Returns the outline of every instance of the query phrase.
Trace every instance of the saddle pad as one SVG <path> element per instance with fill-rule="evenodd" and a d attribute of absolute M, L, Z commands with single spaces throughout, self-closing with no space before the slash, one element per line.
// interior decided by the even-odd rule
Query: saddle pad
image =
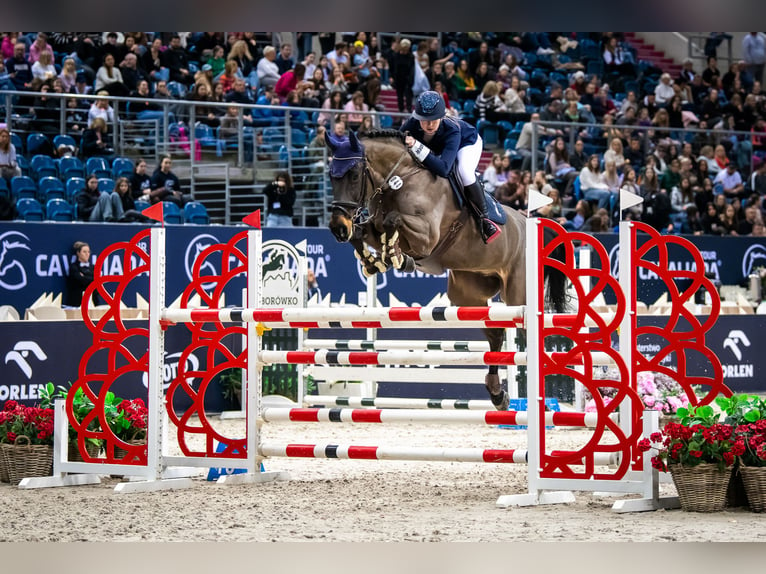
<path fill-rule="evenodd" d="M 490 220 L 499 225 L 504 225 L 507 220 L 507 215 L 502 206 L 491 193 L 484 190 L 486 204 L 488 209 L 488 216 Z M 462 209 L 466 203 L 464 192 L 456 171 L 453 167 L 448 179 L 450 183 L 458 208 Z M 481 181 L 477 175 L 477 181 Z"/>

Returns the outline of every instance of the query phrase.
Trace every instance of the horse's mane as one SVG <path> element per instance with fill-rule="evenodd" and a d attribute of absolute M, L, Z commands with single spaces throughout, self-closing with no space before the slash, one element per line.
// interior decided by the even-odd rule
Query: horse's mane
<path fill-rule="evenodd" d="M 360 136 L 363 139 L 374 139 L 387 138 L 396 139 L 400 141 L 398 142 L 404 143 L 404 141 L 406 134 L 398 130 L 394 129 L 376 129 L 368 131 Z"/>

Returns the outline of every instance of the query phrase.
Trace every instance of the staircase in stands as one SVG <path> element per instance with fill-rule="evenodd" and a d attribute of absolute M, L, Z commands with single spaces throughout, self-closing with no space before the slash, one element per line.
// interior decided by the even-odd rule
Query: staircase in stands
<path fill-rule="evenodd" d="M 666 56 L 665 52 L 661 50 L 657 50 L 654 45 L 647 42 L 635 32 L 624 32 L 625 40 L 637 50 L 637 59 L 650 62 L 657 67 L 670 74 L 673 79 L 679 76 L 682 69 L 682 65 L 676 62 L 671 58 Z"/>

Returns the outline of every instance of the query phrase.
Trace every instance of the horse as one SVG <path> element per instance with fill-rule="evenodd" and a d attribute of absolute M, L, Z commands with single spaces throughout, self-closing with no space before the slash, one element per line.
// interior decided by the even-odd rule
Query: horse
<path fill-rule="evenodd" d="M 466 205 L 459 207 L 448 180 L 434 175 L 413 158 L 404 144 L 404 134 L 396 130 L 373 130 L 358 138 L 353 131 L 343 140 L 327 134 L 324 139 L 332 154 L 330 177 L 333 194 L 329 229 L 338 242 L 350 242 L 366 276 L 385 271 L 391 266 L 406 272 L 417 270 L 436 275 L 449 271 L 447 294 L 452 305 L 465 306 L 483 306 L 498 294 L 506 305 L 522 305 L 526 304 L 525 265 L 525 214 L 503 205 L 507 219 L 500 236 L 488 245 L 484 244 Z M 557 312 L 563 312 L 566 305 L 566 278 L 560 270 L 546 267 L 546 304 Z M 510 397 L 500 382 L 497 366 L 490 366 L 484 384 L 496 409 L 507 411 Z M 484 333 L 492 352 L 501 350 L 505 330 L 497 328 L 485 328 Z M 556 259 L 563 260 L 563 246 L 552 254 Z"/>

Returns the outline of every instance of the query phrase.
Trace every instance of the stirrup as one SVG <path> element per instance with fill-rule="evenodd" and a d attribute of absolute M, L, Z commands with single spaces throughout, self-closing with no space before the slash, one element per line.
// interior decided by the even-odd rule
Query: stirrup
<path fill-rule="evenodd" d="M 490 220 L 486 218 L 482 218 L 479 223 L 480 232 L 482 239 L 485 244 L 488 244 L 495 240 L 502 232 L 500 227 L 496 224 Z"/>

